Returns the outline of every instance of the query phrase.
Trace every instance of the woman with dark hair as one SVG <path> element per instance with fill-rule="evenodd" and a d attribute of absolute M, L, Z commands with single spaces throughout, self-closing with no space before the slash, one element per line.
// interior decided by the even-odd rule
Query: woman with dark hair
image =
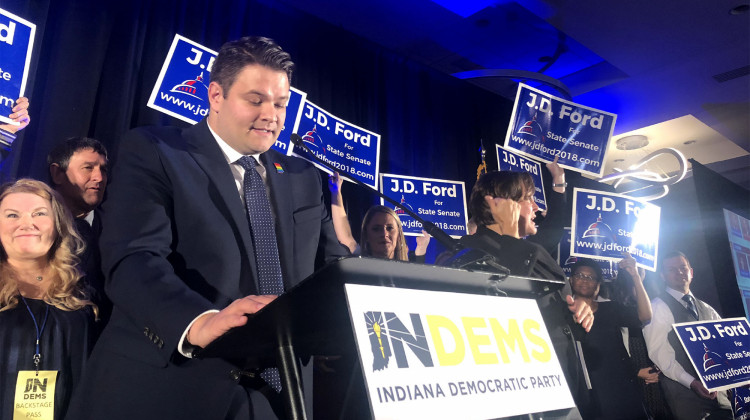
<path fill-rule="evenodd" d="M 3 344 L 3 350 L 0 354 L 0 418 L 7 419 L 14 418 L 14 411 L 32 415 L 46 413 L 40 418 L 49 418 L 54 410 L 54 419 L 61 419 L 65 415 L 72 392 L 79 379 L 95 338 L 94 320 L 97 309 L 87 298 L 79 282 L 81 275 L 77 268 L 78 258 L 83 248 L 83 242 L 74 229 L 71 216 L 64 206 L 58 194 L 41 181 L 21 179 L 0 187 L 0 340 Z"/>
<path fill-rule="evenodd" d="M 474 185 L 468 205 L 470 213 L 477 226 L 476 234 L 464 236 L 461 240 L 462 244 L 473 249 L 459 257 L 468 261 L 488 254 L 494 257 L 495 262 L 507 268 L 511 275 L 527 276 L 565 283 L 565 274 L 557 263 L 541 245 L 520 238 L 536 235 L 537 228 L 534 222 L 535 213 L 538 208 L 534 200 L 535 189 L 533 180 L 529 174 L 524 172 L 498 171 L 482 175 Z M 573 300 L 569 287 L 565 286 L 538 299 L 540 309 L 570 390 L 578 406 L 585 405 L 587 396 L 584 378 L 576 352 L 574 340 L 585 334 L 594 322 L 593 313 L 584 300 Z M 572 412 L 550 414 L 553 417 L 577 418 L 579 413 L 573 409 Z"/>
<path fill-rule="evenodd" d="M 651 319 L 651 309 L 650 302 L 635 264 L 635 260 L 629 255 L 619 263 L 620 269 L 632 277 L 636 305 L 628 306 L 617 300 L 608 300 L 598 297 L 603 277 L 601 268 L 596 261 L 586 258 L 579 258 L 571 269 L 570 283 L 576 297 L 587 302 L 594 312 L 597 321 L 581 342 L 585 364 L 591 384 L 591 397 L 589 406 L 581 410 L 585 419 L 646 419 L 647 417 L 632 370 L 629 356 L 624 343 L 621 328 L 639 328 Z"/>
<path fill-rule="evenodd" d="M 423 230 L 423 235 L 416 238 L 417 247 L 411 256 L 407 247 L 402 225 L 399 217 L 393 209 L 379 205 L 371 207 L 366 213 L 362 223 L 360 239 L 361 245 L 357 243 L 353 236 L 346 212 L 343 205 L 343 199 L 341 191 L 343 180 L 337 172 L 329 176 L 329 189 L 331 193 L 331 213 L 335 231 L 339 242 L 347 247 L 352 253 L 386 259 L 424 263 L 426 251 L 431 237 Z"/>

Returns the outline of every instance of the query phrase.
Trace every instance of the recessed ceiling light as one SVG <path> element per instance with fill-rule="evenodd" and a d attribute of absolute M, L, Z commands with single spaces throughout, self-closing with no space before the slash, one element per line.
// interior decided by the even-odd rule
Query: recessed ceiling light
<path fill-rule="evenodd" d="M 741 15 L 748 12 L 749 9 L 750 11 L 750 5 L 746 4 L 744 4 L 735 7 L 731 9 L 729 13 L 732 15 Z"/>
<path fill-rule="evenodd" d="M 649 144 L 648 138 L 643 135 L 632 135 L 630 136 L 622 137 L 616 141 L 616 145 L 617 149 L 622 150 L 634 150 L 642 148 Z"/>
<path fill-rule="evenodd" d="M 694 140 L 689 140 L 682 143 L 685 145 L 691 145 L 696 143 L 698 141 Z"/>

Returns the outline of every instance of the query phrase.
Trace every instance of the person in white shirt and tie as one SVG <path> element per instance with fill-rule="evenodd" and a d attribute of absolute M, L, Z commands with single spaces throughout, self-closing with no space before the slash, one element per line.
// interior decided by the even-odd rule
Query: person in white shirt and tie
<path fill-rule="evenodd" d="M 693 278 L 693 270 L 687 258 L 683 253 L 676 251 L 666 254 L 662 259 L 659 272 L 667 287 L 661 296 L 651 300 L 653 315 L 650 323 L 645 326 L 643 330 L 649 356 L 664 375 L 659 380 L 666 400 L 675 418 L 679 420 L 686 419 L 703 419 L 707 417 L 714 419 L 733 419 L 732 411 L 726 392 L 710 392 L 704 387 L 672 328 L 672 324 L 686 322 L 722 319 L 718 313 L 708 304 L 694 297 L 689 289 Z"/>

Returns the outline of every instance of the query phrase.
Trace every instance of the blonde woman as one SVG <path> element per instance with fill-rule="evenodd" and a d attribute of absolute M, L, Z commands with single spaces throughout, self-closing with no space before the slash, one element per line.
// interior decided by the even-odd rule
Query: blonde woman
<path fill-rule="evenodd" d="M 19 406 L 31 416 L 44 412 L 39 407 L 47 407 L 28 403 L 52 401 L 54 416 L 41 418 L 63 419 L 69 400 L 96 337 L 94 324 L 96 308 L 87 298 L 78 281 L 81 275 L 76 267 L 83 243 L 73 227 L 71 217 L 57 194 L 43 182 L 29 179 L 20 180 L 0 186 L 0 340 L 2 347 L 0 354 L 0 418 L 14 418 L 13 410 Z"/>

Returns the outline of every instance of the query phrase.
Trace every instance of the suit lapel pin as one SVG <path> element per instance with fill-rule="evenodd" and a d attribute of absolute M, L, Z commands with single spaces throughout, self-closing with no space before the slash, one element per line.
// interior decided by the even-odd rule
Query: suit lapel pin
<path fill-rule="evenodd" d="M 277 173 L 284 173 L 284 170 L 281 164 L 279 163 L 274 163 L 274 165 L 276 169 Z"/>

